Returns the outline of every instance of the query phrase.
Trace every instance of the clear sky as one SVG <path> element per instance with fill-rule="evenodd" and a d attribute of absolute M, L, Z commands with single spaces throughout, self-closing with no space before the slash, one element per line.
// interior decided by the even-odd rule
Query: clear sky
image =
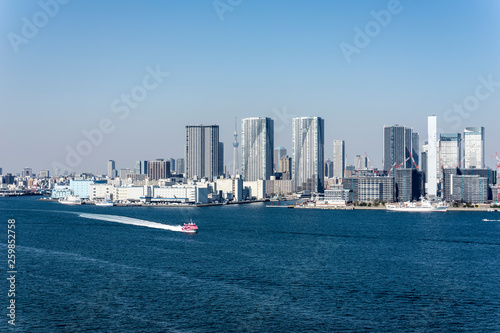
<path fill-rule="evenodd" d="M 333 139 L 345 139 L 348 163 L 353 164 L 354 155 L 367 152 L 376 168 L 382 166 L 382 129 L 384 125 L 403 124 L 419 132 L 424 143 L 427 115 L 438 115 L 438 128 L 444 132 L 462 132 L 465 126 L 486 126 L 486 164 L 493 166 L 491 155 L 500 149 L 500 1 L 473 1 L 344 1 L 255 0 L 87 1 L 47 0 L 35 1 L 0 0 L 0 165 L 4 172 L 18 173 L 25 165 L 35 170 L 52 169 L 55 162 L 68 166 L 68 148 L 80 156 L 69 160 L 76 172 L 105 172 L 107 159 L 115 159 L 118 168 L 133 168 L 135 160 L 184 156 L 185 124 L 220 124 L 220 140 L 225 143 L 225 165 L 232 165 L 232 144 L 235 118 L 267 116 L 275 120 L 275 145 L 291 149 L 291 117 L 296 116 L 322 116 L 325 120 L 325 159 L 333 156 Z M 89 143 L 82 131 L 94 132 L 93 143 Z M 465 104 L 465 108 L 454 108 L 454 104 Z M 93 130 L 100 127 L 102 137 Z"/>

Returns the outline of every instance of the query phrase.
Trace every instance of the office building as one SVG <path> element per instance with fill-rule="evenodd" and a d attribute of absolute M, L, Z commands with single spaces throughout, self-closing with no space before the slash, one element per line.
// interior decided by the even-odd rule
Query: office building
<path fill-rule="evenodd" d="M 413 132 L 412 135 L 412 147 L 411 151 L 412 151 L 413 162 L 414 162 L 413 166 L 419 167 L 420 165 L 420 140 L 419 133 L 415 132 Z"/>
<path fill-rule="evenodd" d="M 282 172 L 279 168 L 280 165 L 279 162 L 281 158 L 287 155 L 287 151 L 286 148 L 282 147 L 278 147 L 274 148 L 274 153 L 273 164 L 274 172 Z"/>
<path fill-rule="evenodd" d="M 396 198 L 398 202 L 414 201 L 418 200 L 422 194 L 423 188 L 422 173 L 416 169 L 402 168 L 397 169 L 393 170 L 395 179 L 396 191 Z"/>
<path fill-rule="evenodd" d="M 109 160 L 107 164 L 107 177 L 111 178 L 115 178 L 116 176 L 115 161 L 113 160 Z"/>
<path fill-rule="evenodd" d="M 168 160 L 170 163 L 170 172 L 171 174 L 175 172 L 176 170 L 176 162 L 175 164 L 176 160 L 173 158 L 169 158 Z"/>
<path fill-rule="evenodd" d="M 384 158 L 383 165 L 383 169 L 387 171 L 391 169 L 395 164 L 405 168 L 414 168 L 415 165 L 410 156 L 410 153 L 414 151 L 418 153 L 418 147 L 413 147 L 419 140 L 418 133 L 414 133 L 412 129 L 399 125 L 395 125 L 391 126 L 384 126 L 383 137 L 383 154 Z"/>
<path fill-rule="evenodd" d="M 148 161 L 148 170 L 147 174 L 149 180 L 156 180 L 165 179 L 170 177 L 170 161 L 165 161 L 162 159 L 158 159 L 153 161 Z"/>
<path fill-rule="evenodd" d="M 183 174 L 185 171 L 185 167 L 184 158 L 178 158 L 176 161 L 176 173 L 179 174 Z"/>
<path fill-rule="evenodd" d="M 293 118 L 292 122 L 293 138 L 292 136 L 293 145 L 292 178 L 295 192 L 305 191 L 316 192 L 323 192 L 324 188 L 324 120 L 319 117 L 300 117 L 298 118 Z"/>
<path fill-rule="evenodd" d="M 280 158 L 279 165 L 280 172 L 281 174 L 281 178 L 284 180 L 291 180 L 292 178 L 292 160 L 289 156 L 285 156 Z"/>
<path fill-rule="evenodd" d="M 219 142 L 218 145 L 218 175 L 223 175 L 224 173 L 224 144 L 221 142 Z"/>
<path fill-rule="evenodd" d="M 461 162 L 462 159 L 461 154 L 462 150 L 461 148 L 462 144 L 461 135 L 460 133 L 440 133 L 439 148 L 439 155 L 440 163 L 443 169 L 457 168 Z"/>
<path fill-rule="evenodd" d="M 484 145 L 485 131 L 484 127 L 467 127 L 464 131 L 464 168 L 484 168 L 485 162 L 485 158 Z"/>
<path fill-rule="evenodd" d="M 466 170 L 461 170 L 457 168 L 443 170 L 444 177 L 443 178 L 444 192 L 443 196 L 446 201 L 451 202 L 462 202 L 475 204 L 484 203 L 488 200 L 489 192 L 492 187 L 488 184 L 489 182 L 488 177 L 483 177 L 479 174 L 466 174 Z M 467 169 L 471 171 L 475 169 Z"/>
<path fill-rule="evenodd" d="M 200 178 L 206 177 L 209 181 L 215 179 L 219 173 L 218 166 L 219 168 L 219 125 L 213 125 L 205 126 L 203 125 L 187 125 L 186 130 L 185 163 L 187 178 L 191 179 L 195 177 Z"/>
<path fill-rule="evenodd" d="M 135 170 L 134 170 L 136 174 L 142 174 L 146 175 L 148 170 L 148 161 L 144 160 L 138 160 L 137 162 L 136 160 Z"/>
<path fill-rule="evenodd" d="M 333 164 L 334 162 L 333 171 L 333 177 L 338 178 L 340 178 L 339 179 L 344 177 L 345 167 L 345 141 L 343 140 L 334 140 L 333 143 Z"/>
<path fill-rule="evenodd" d="M 128 168 L 123 168 L 125 169 L 120 169 L 119 173 L 119 177 L 122 179 L 124 179 L 128 178 L 127 175 L 132 173 L 132 171 Z"/>
<path fill-rule="evenodd" d="M 273 159 L 274 137 L 274 122 L 271 118 L 256 117 L 252 118 L 246 118 L 242 120 L 242 131 L 241 146 L 242 166 L 241 173 L 244 181 L 253 181 L 270 179 L 270 176 L 273 175 Z"/>

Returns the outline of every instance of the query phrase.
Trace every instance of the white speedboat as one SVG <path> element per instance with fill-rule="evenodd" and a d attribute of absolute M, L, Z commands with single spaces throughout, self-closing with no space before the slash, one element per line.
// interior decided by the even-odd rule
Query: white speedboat
<path fill-rule="evenodd" d="M 96 206 L 107 207 L 114 206 L 114 203 L 110 200 L 105 200 L 101 201 L 95 203 Z"/>
<path fill-rule="evenodd" d="M 59 203 L 69 205 L 81 205 L 82 203 L 82 202 L 81 198 L 77 195 L 69 195 L 64 198 L 59 199 Z"/>
<path fill-rule="evenodd" d="M 446 212 L 449 206 L 441 202 L 434 203 L 424 199 L 417 202 L 408 202 L 392 204 L 386 204 L 386 209 L 389 211 L 412 212 Z"/>

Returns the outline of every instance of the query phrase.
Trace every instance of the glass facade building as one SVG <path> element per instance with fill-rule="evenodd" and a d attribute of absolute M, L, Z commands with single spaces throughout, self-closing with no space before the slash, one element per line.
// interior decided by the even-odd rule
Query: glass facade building
<path fill-rule="evenodd" d="M 292 124 L 293 134 L 293 141 L 292 176 L 294 188 L 296 192 L 306 191 L 315 192 L 324 192 L 324 120 L 319 117 L 300 117 L 298 118 L 293 118 Z"/>

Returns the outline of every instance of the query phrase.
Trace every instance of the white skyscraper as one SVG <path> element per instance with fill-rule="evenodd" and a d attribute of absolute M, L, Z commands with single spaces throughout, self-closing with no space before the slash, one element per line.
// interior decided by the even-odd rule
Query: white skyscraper
<path fill-rule="evenodd" d="M 319 117 L 300 117 L 293 119 L 292 123 L 293 135 L 293 152 L 292 175 L 294 190 L 298 192 L 306 190 L 313 192 L 324 192 L 324 120 Z"/>
<path fill-rule="evenodd" d="M 205 177 L 212 181 L 219 173 L 218 169 L 219 161 L 218 155 L 219 149 L 219 125 L 213 125 L 208 126 L 198 125 L 187 125 L 186 130 L 185 163 L 187 178 L 191 178 L 196 177 L 200 178 Z"/>
<path fill-rule="evenodd" d="M 437 116 L 428 116 L 428 144 L 427 161 L 427 165 L 426 186 L 427 190 L 426 192 L 429 197 L 437 197 L 437 168 L 435 167 L 437 164 L 437 146 L 438 142 L 437 137 Z"/>
<path fill-rule="evenodd" d="M 484 168 L 485 161 L 484 144 L 484 137 L 485 131 L 484 127 L 467 127 L 464 131 L 464 151 L 465 163 L 464 168 Z"/>
<path fill-rule="evenodd" d="M 273 160 L 274 138 L 274 122 L 271 118 L 256 117 L 252 118 L 246 118 L 242 120 L 242 136 L 241 141 L 242 163 L 241 173 L 245 181 L 268 180 L 273 173 Z"/>
<path fill-rule="evenodd" d="M 334 140 L 333 143 L 333 177 L 338 178 L 343 178 L 344 176 L 345 164 L 345 141 L 343 140 Z"/>

